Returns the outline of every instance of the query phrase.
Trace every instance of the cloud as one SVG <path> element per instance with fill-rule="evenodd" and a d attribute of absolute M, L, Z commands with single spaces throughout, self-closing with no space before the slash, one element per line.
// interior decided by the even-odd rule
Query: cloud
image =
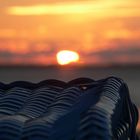
<path fill-rule="evenodd" d="M 44 51 L 46 50 L 42 51 L 28 51 L 28 53 L 16 52 L 11 52 L 7 50 L 5 51 L 1 51 L 0 49 L 0 64 L 9 65 L 18 64 L 22 65 L 26 64 L 28 65 L 30 64 L 45 65 L 57 63 L 55 61 L 55 51 L 54 53 L 53 49 L 49 51 Z"/>
<path fill-rule="evenodd" d="M 123 1 L 117 0 L 119 1 L 104 0 L 100 0 L 102 1 L 69 1 L 53 3 L 48 3 L 24 6 L 20 5 L 18 6 L 13 6 L 6 8 L 5 12 L 10 15 L 24 16 L 39 15 L 50 15 L 69 14 L 81 14 L 88 13 L 92 14 L 93 13 L 95 14 L 94 17 L 118 16 L 123 17 L 135 15 L 140 16 L 139 12 L 140 12 L 139 8 L 140 4 L 140 3 L 136 4 L 135 3 L 137 2 L 132 2 L 131 0 L 127 1 L 128 2 L 121 0 Z"/>
<path fill-rule="evenodd" d="M 80 14 L 81 13 L 85 13 L 92 12 L 93 8 L 93 6 L 91 4 L 87 3 L 83 2 L 85 3 L 79 3 L 75 2 L 73 3 L 65 3 L 49 4 L 40 5 L 24 6 L 17 6 L 11 7 L 7 9 L 6 10 L 7 13 L 11 15 L 22 15 L 20 16 L 25 15 L 46 15 L 63 14 L 71 14 L 76 13 Z"/>
<path fill-rule="evenodd" d="M 125 45 L 127 44 L 120 44 L 120 46 L 119 46 L 114 49 L 113 46 L 109 50 L 109 48 L 104 49 L 106 50 L 95 51 L 97 52 L 91 51 L 85 54 L 83 51 L 79 51 L 80 56 L 85 63 L 91 63 L 89 64 L 95 63 L 100 64 L 119 63 L 117 64 L 126 63 L 140 63 L 140 44 L 131 44 L 128 46 Z M 25 54 L 13 52 L 8 51 L 0 51 L 0 63 L 2 64 L 6 63 L 13 64 L 17 63 L 22 64 L 47 64 L 49 63 L 54 64 L 56 60 L 56 49 L 55 47 L 47 51 L 43 50 L 41 51 L 33 50 L 33 47 L 29 52 Z"/>
<path fill-rule="evenodd" d="M 23 58 L 28 57 L 34 57 L 42 55 L 47 56 L 49 56 L 54 55 L 55 51 L 55 49 L 53 48 L 49 50 L 46 49 L 45 51 L 45 49 L 40 51 L 41 50 L 37 50 L 37 48 L 35 49 L 33 49 L 33 47 L 28 47 L 29 51 L 28 49 L 28 52 L 24 53 L 21 51 L 16 51 L 10 50 L 12 51 L 8 50 L 2 50 L 0 47 L 0 58 L 4 58 L 19 57 Z M 34 47 L 35 48 L 35 45 Z"/>
<path fill-rule="evenodd" d="M 85 55 L 85 59 L 87 56 L 89 60 L 94 60 L 94 58 L 99 59 L 99 64 L 102 63 L 106 64 L 109 63 L 119 63 L 117 64 L 126 63 L 140 63 L 140 44 L 132 44 L 129 46 L 124 45 L 121 45 L 117 47 L 114 50 L 112 45 L 112 49 L 107 48 L 106 50 L 101 50 L 97 52 L 92 52 Z M 89 62 L 92 63 L 92 61 Z"/>
<path fill-rule="evenodd" d="M 26 42 L 24 45 L 24 40 L 20 42 L 19 40 L 12 40 L 4 39 L 6 40 L 1 39 L 0 42 L 0 64 L 10 65 L 15 64 L 22 64 L 20 65 L 29 64 L 45 65 L 57 63 L 55 61 L 55 57 L 56 51 L 54 46 L 52 46 L 51 41 L 48 46 L 48 42 L 37 42 L 37 41 L 33 43 L 31 42 Z M 4 42 L 5 40 L 5 44 Z"/>

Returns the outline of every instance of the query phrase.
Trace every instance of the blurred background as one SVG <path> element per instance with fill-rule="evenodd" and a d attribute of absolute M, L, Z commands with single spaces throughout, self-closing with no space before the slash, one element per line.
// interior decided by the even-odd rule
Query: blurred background
<path fill-rule="evenodd" d="M 130 90 L 130 94 L 133 101 L 140 108 L 140 94 L 139 96 L 140 88 L 140 1 L 138 0 L 76 0 L 15 0 L 13 1 L 9 0 L 5 0 L 0 2 L 0 82 L 9 83 L 15 80 L 37 82 L 47 79 L 57 79 L 67 81 L 80 77 L 88 77 L 96 80 L 110 76 L 116 76 L 122 78 L 127 83 Z"/>

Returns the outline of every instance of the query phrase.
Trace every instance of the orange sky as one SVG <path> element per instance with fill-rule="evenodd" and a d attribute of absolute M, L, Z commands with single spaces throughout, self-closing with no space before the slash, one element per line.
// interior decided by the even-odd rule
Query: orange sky
<path fill-rule="evenodd" d="M 12 1 L 8 0 L 3 0 L 5 1 L 1 1 L 0 16 L 0 64 L 46 64 L 56 64 L 56 59 L 55 54 L 60 50 L 71 50 L 76 51 L 80 54 L 80 59 L 79 63 L 85 64 L 90 63 L 96 64 L 121 63 L 140 63 L 140 0 L 115 0 L 117 1 L 109 0 L 48 0 L 46 3 L 46 0 L 16 0 Z"/>

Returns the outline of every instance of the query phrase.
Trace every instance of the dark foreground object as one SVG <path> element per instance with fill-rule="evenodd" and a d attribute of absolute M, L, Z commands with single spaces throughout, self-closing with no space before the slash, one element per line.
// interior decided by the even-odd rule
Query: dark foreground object
<path fill-rule="evenodd" d="M 48 80 L 35 84 L 27 82 L 14 82 L 10 84 L 6 84 L 0 83 L 0 140 L 137 140 L 136 131 L 136 126 L 138 119 L 138 114 L 137 110 L 135 106 L 131 101 L 129 95 L 128 89 L 125 83 L 120 79 L 113 77 L 108 78 L 97 81 L 91 79 L 83 78 L 76 79 L 71 81 L 67 83 L 61 81 L 55 80 Z"/>

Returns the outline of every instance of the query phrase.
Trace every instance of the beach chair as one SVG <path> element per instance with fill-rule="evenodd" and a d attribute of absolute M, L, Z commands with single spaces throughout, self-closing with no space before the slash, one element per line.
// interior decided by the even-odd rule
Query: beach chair
<path fill-rule="evenodd" d="M 132 102 L 130 98 L 128 89 L 126 83 L 122 80 L 113 76 L 108 78 L 99 80 L 96 81 L 92 79 L 86 78 L 81 78 L 75 79 L 66 83 L 66 82 L 55 80 L 46 80 L 39 83 L 21 82 L 14 82 L 10 84 L 0 84 L 0 140 L 138 140 L 136 133 L 136 127 L 138 119 L 138 112 L 136 106 Z"/>

